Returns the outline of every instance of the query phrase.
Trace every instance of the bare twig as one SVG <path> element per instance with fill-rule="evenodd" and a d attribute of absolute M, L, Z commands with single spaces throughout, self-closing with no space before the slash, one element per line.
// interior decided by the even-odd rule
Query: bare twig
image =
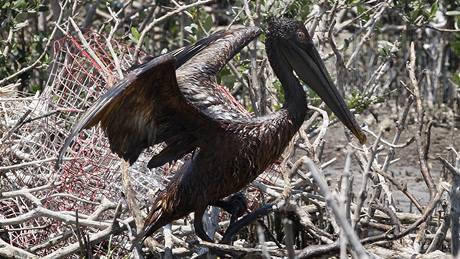
<path fill-rule="evenodd" d="M 38 258 L 40 257 L 29 252 L 11 245 L 4 241 L 5 240 L 0 239 L 0 256 L 4 258 L 19 258 L 21 259 Z"/>
<path fill-rule="evenodd" d="M 371 151 L 369 155 L 367 165 L 363 174 L 363 178 L 361 187 L 360 191 L 358 195 L 358 201 L 356 210 L 354 212 L 352 223 L 353 227 L 356 229 L 361 213 L 361 209 L 364 203 L 366 197 L 367 191 L 367 187 L 368 179 L 370 175 L 373 163 L 378 151 L 378 147 L 382 133 L 383 132 L 380 132 L 374 144 L 371 148 Z"/>
<path fill-rule="evenodd" d="M 190 8 L 202 5 L 210 2 L 214 0 L 200 0 L 193 3 L 186 5 L 184 5 L 170 12 L 169 12 L 158 18 L 154 18 L 152 22 L 147 25 L 141 33 L 135 49 L 133 61 L 137 62 L 138 57 L 140 49 L 144 41 L 146 35 L 150 30 L 154 28 L 155 25 L 172 16 L 182 12 Z"/>
<path fill-rule="evenodd" d="M 327 203 L 331 209 L 337 222 L 339 223 L 353 249 L 357 254 L 359 258 L 369 258 L 369 255 L 361 244 L 355 232 L 350 224 L 343 215 L 338 204 L 336 199 L 329 189 L 326 183 L 323 179 L 321 175 L 317 170 L 315 165 L 312 160 L 307 157 L 302 157 L 303 160 L 310 170 L 315 181 L 318 184 L 320 191 L 325 198 Z"/>
<path fill-rule="evenodd" d="M 48 38 L 43 51 L 37 59 L 30 65 L 21 69 L 13 74 L 0 80 L 0 85 L 2 85 L 6 82 L 11 80 L 12 79 L 17 77 L 22 74 L 31 70 L 39 65 L 41 60 L 45 57 L 50 46 L 54 39 L 54 37 L 58 28 L 58 26 L 54 26 L 53 30 Z M 55 23 L 57 25 L 60 24 L 63 16 L 63 13 L 68 3 L 68 1 L 64 1 L 61 5 L 60 12 L 58 18 Z"/>
<path fill-rule="evenodd" d="M 424 117 L 425 117 L 422 105 L 422 101 L 419 87 L 417 79 L 415 75 L 415 70 L 416 60 L 414 43 L 412 41 L 410 48 L 410 61 L 407 65 L 407 70 L 409 71 L 409 75 L 415 96 L 416 104 L 417 124 L 418 122 L 417 134 L 415 134 L 415 139 L 417 144 L 420 166 L 422 175 L 429 189 L 430 193 L 430 197 L 432 197 L 436 190 L 432 177 L 429 171 L 426 159 L 424 154 L 424 147 L 422 143 L 422 130 L 424 126 Z"/>

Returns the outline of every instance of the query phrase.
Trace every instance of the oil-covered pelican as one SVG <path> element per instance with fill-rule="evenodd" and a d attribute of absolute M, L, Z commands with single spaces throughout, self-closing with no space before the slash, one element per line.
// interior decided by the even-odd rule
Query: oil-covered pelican
<path fill-rule="evenodd" d="M 238 110 L 217 88 L 216 75 L 231 58 L 262 32 L 258 27 L 249 27 L 217 33 L 181 50 L 154 58 L 135 68 L 121 81 L 95 102 L 74 127 L 61 152 L 61 157 L 75 135 L 83 129 L 100 124 L 108 137 L 112 151 L 133 164 L 146 147 L 165 142 L 166 147 L 149 161 L 148 167 L 157 167 L 178 159 L 189 153 L 193 153 L 192 159 L 177 171 L 164 190 L 158 194 L 146 219 L 144 230 L 138 238 L 147 237 L 164 225 L 194 212 L 196 219 L 194 223 L 196 233 L 202 240 L 211 241 L 203 229 L 201 217 L 208 205 L 224 206 L 223 198 L 237 192 L 250 183 L 269 166 L 276 161 L 304 121 L 307 110 L 306 94 L 298 78 L 314 90 L 341 121 L 363 143 L 366 138 L 335 87 L 303 23 L 280 17 L 269 22 L 265 45 L 269 61 L 284 90 L 285 103 L 279 111 L 263 117 L 248 117 Z"/>

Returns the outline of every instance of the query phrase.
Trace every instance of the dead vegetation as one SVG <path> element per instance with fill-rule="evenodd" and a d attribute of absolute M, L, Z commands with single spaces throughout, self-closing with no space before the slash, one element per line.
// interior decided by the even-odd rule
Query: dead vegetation
<path fill-rule="evenodd" d="M 67 154 L 62 168 L 53 168 L 58 152 L 67 134 L 80 115 L 93 101 L 118 80 L 135 60 L 149 53 L 159 54 L 164 45 L 153 40 L 168 33 L 164 22 L 172 20 L 177 23 L 179 44 L 230 25 L 263 25 L 265 15 L 288 12 L 293 8 L 308 8 L 298 1 L 260 2 L 237 1 L 235 7 L 203 1 L 191 3 L 172 2 L 168 8 L 141 1 L 125 1 L 117 11 L 96 1 L 88 4 L 86 9 L 74 1 L 50 2 L 60 12 L 50 16 L 50 35 L 43 52 L 52 53 L 52 61 L 45 67 L 40 54 L 35 61 L 0 80 L 0 256 L 9 258 L 124 257 L 185 258 L 226 254 L 233 257 L 294 258 L 332 256 L 363 258 L 377 257 L 388 258 L 433 258 L 457 256 L 459 248 L 460 186 L 460 161 L 458 137 L 460 97 L 455 79 L 458 69 L 452 66 L 459 59 L 451 53 L 448 47 L 456 32 L 452 25 L 452 17 L 444 14 L 452 7 L 448 1 L 441 1 L 432 18 L 423 16 L 413 23 L 395 17 L 405 15 L 394 1 L 369 1 L 355 5 L 341 1 L 311 5 L 311 12 L 298 14 L 305 22 L 339 87 L 362 121 L 367 118 L 368 145 L 360 145 L 344 132 L 349 141 L 343 149 L 346 154 L 336 154 L 330 159 L 325 158 L 325 146 L 334 146 L 335 138 L 325 138 L 336 122 L 314 96 L 310 96 L 310 115 L 281 159 L 244 191 L 249 203 L 249 212 L 241 217 L 232 231 L 239 234 L 231 244 L 210 243 L 197 240 L 192 228 L 193 215 L 169 225 L 146 241 L 144 246 L 131 248 L 132 241 L 141 226 L 150 201 L 171 175 L 179 163 L 148 171 L 145 158 L 162 147 L 151 149 L 130 168 L 109 150 L 107 141 L 99 128 L 81 133 Z M 264 55 L 262 40 L 257 40 L 222 72 L 221 81 L 243 105 L 256 115 L 263 115 L 278 108 L 282 94 Z M 228 215 L 211 206 L 203 218 L 209 236 L 219 241 L 229 222 Z M 48 75 L 42 90 L 32 95 L 16 79 L 22 74 L 35 70 L 42 66 Z M 441 143 L 442 156 L 433 156 L 432 129 L 444 127 L 447 141 Z M 418 182 L 394 176 L 403 165 L 415 170 L 422 181 Z M 428 199 L 423 200 L 410 190 L 414 185 L 426 191 Z M 395 196 L 405 196 L 413 210 L 395 202 Z M 126 29 L 127 23 L 137 21 L 139 33 Z M 332 166 L 341 170 L 340 175 L 325 176 Z M 123 32 L 135 38 L 134 43 L 122 38 Z M 143 6 L 147 8 L 142 17 L 134 14 Z M 204 21 L 209 17 L 213 22 L 208 29 Z M 77 25 L 94 30 L 82 32 Z M 346 157 L 344 162 L 337 160 L 341 156 Z M 179 47 L 173 43 L 167 47 Z"/>

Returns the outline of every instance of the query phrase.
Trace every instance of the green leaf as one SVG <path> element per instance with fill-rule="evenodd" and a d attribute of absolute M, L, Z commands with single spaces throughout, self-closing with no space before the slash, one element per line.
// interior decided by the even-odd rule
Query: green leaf
<path fill-rule="evenodd" d="M 26 12 L 22 12 L 18 14 L 17 14 L 14 19 L 15 23 L 21 23 L 27 21 L 30 17 L 30 15 Z"/>
<path fill-rule="evenodd" d="M 430 17 L 435 17 L 436 13 L 437 12 L 439 7 L 438 8 L 438 3 L 436 2 L 434 2 L 431 7 L 430 12 Z"/>
<path fill-rule="evenodd" d="M 26 8 L 27 8 L 28 5 L 26 0 L 18 0 L 14 2 L 13 7 L 13 8 L 17 9 L 22 10 Z"/>
<path fill-rule="evenodd" d="M 454 81 L 457 86 L 458 87 L 460 88 L 460 73 L 455 73 L 453 77 L 453 83 Z"/>
<path fill-rule="evenodd" d="M 210 15 L 206 15 L 203 25 L 204 29 L 208 31 L 212 28 L 214 23 L 213 24 L 212 16 Z"/>
<path fill-rule="evenodd" d="M 136 43 L 138 43 L 140 38 L 140 34 L 138 30 L 134 27 L 131 27 L 131 31 L 130 38 L 132 40 Z"/>

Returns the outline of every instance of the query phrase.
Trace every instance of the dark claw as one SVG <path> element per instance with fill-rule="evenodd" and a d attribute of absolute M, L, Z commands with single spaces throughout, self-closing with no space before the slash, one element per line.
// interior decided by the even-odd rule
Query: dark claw
<path fill-rule="evenodd" d="M 238 192 L 227 198 L 226 199 L 217 201 L 209 205 L 214 206 L 221 208 L 231 215 L 230 221 L 230 225 L 232 224 L 247 211 L 247 202 L 245 196 L 240 192 Z"/>

